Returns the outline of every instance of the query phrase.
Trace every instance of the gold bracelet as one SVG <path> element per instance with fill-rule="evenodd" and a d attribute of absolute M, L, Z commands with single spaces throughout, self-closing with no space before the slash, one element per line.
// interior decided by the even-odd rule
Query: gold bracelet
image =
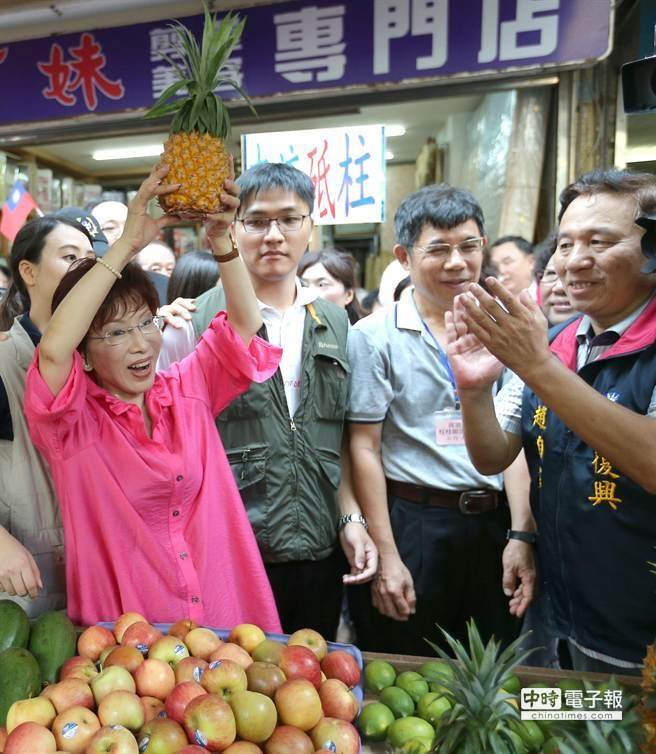
<path fill-rule="evenodd" d="M 214 258 L 218 263 L 222 263 L 230 261 L 238 257 L 239 256 L 239 252 L 234 239 L 230 237 L 232 248 L 230 252 L 221 255 L 213 254 Z"/>
<path fill-rule="evenodd" d="M 100 257 L 96 257 L 96 263 L 99 263 L 116 276 L 117 279 L 122 279 L 122 274 L 117 270 L 110 264 Z"/>

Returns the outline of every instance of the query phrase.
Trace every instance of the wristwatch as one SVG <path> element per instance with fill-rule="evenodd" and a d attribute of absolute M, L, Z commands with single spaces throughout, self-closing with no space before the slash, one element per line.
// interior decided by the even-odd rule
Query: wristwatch
<path fill-rule="evenodd" d="M 239 256 L 239 252 L 234 239 L 230 235 L 231 247 L 231 251 L 221 255 L 213 254 L 214 258 L 218 263 L 222 263 L 230 261 L 238 257 Z"/>
<path fill-rule="evenodd" d="M 368 524 L 366 518 L 361 514 L 356 514 L 353 513 L 340 516 L 337 526 L 339 532 L 343 529 L 346 524 L 351 523 L 358 523 L 364 526 L 365 530 L 368 530 Z"/>
<path fill-rule="evenodd" d="M 508 529 L 506 535 L 506 539 L 509 540 L 513 539 L 522 541 L 531 544 L 536 544 L 538 534 L 534 532 L 530 532 L 514 530 Z"/>

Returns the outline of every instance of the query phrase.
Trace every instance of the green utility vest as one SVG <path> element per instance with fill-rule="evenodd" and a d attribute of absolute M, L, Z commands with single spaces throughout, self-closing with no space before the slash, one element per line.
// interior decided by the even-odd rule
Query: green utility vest
<path fill-rule="evenodd" d="M 261 384 L 253 383 L 247 392 L 238 397 L 217 417 L 217 426 L 234 476 L 265 562 L 278 562 L 324 559 L 335 547 L 337 517 L 336 492 L 341 476 L 340 453 L 347 396 L 348 368 L 346 349 L 348 319 L 345 311 L 330 303 L 318 299 L 306 307 L 302 355 L 301 400 L 294 416 L 290 419 L 281 373 L 279 368 L 272 378 Z M 192 319 L 197 338 L 201 335 L 217 312 L 226 308 L 223 288 L 215 288 L 199 297 Z M 266 339 L 265 326 L 258 335 Z"/>

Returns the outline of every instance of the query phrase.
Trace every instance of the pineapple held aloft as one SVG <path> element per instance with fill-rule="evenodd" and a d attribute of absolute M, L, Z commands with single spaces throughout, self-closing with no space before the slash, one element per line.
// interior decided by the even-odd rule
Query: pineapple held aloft
<path fill-rule="evenodd" d="M 250 101 L 237 82 L 226 75 L 225 64 L 241 36 L 246 20 L 239 21 L 236 15 L 228 14 L 218 25 L 215 18 L 204 5 L 205 18 L 202 42 L 200 46 L 190 31 L 177 21 L 172 27 L 178 34 L 182 59 L 178 62 L 160 53 L 178 72 L 178 79 L 165 90 L 145 117 L 158 118 L 174 113 L 170 136 L 164 145 L 162 161 L 171 166 L 166 181 L 181 184 L 179 191 L 160 197 L 160 203 L 165 212 L 189 219 L 199 219 L 222 210 L 220 196 L 225 180 L 231 176 L 230 155 L 225 143 L 230 134 L 230 118 L 225 103 L 213 92 L 219 85 L 228 84 L 238 91 L 255 113 Z M 172 99 L 182 89 L 187 90 L 184 97 Z"/>

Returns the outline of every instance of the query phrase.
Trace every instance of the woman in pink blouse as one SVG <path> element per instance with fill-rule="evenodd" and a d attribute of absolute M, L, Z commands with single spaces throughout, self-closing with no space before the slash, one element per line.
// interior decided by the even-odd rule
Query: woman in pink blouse
<path fill-rule="evenodd" d="M 154 288 L 132 258 L 165 227 L 180 221 L 174 217 L 151 218 L 147 213 L 147 201 L 180 188 L 178 184 L 164 184 L 167 166 L 156 166 L 133 199 L 123 234 L 102 259 L 80 261 L 65 275 L 53 298 L 53 315 L 27 376 L 25 410 L 33 440 L 51 467 L 64 522 L 69 617 L 81 625 L 114 619 L 124 611 L 140 612 L 153 622 L 171 622 L 187 617 L 205 625 L 228 627 L 250 621 L 269 631 L 280 631 L 279 619 L 261 558 L 213 419 L 254 380 L 261 383 L 275 372 L 282 352 L 255 336 L 262 323 L 248 274 L 230 241 L 229 226 L 239 205 L 237 184 L 227 180 L 221 198 L 225 212 L 208 218 L 206 229 L 225 287 L 227 313 L 219 312 L 191 355 L 161 374 L 154 371 L 162 341 Z"/>

